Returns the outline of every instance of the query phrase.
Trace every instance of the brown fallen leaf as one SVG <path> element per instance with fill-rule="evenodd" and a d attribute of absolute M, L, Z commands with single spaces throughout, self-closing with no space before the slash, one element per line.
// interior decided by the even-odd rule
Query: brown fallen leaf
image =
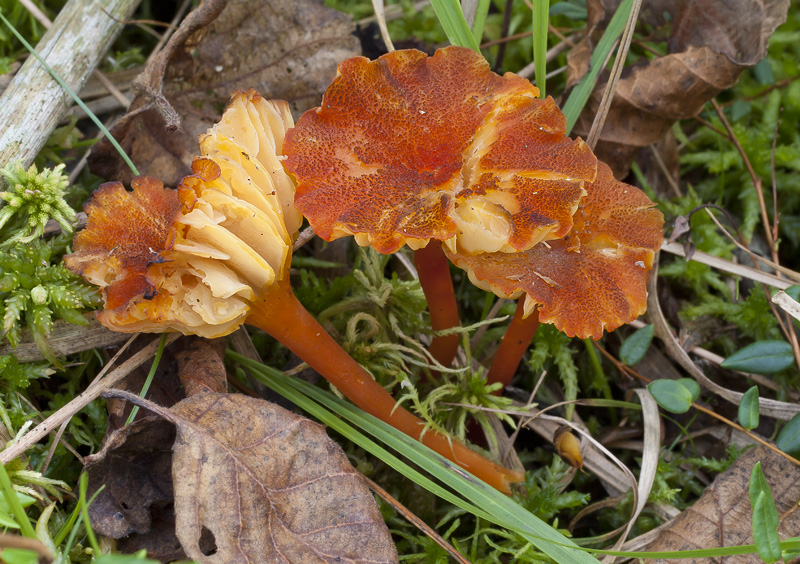
<path fill-rule="evenodd" d="M 110 395 L 137 403 L 173 423 L 177 430 L 172 461 L 176 534 L 187 556 L 201 563 L 259 563 L 276 562 L 306 564 L 342 562 L 379 564 L 399 562 L 393 542 L 370 491 L 337 444 L 328 438 L 321 426 L 265 401 L 235 394 L 204 393 L 189 398 L 168 409 L 143 401 L 127 392 L 113 391 Z M 117 456 L 104 448 L 97 458 Z M 95 489 L 101 482 L 94 482 L 90 472 L 90 482 Z M 105 520 L 117 518 L 110 510 Z"/>
<path fill-rule="evenodd" d="M 171 446 L 175 439 L 175 427 L 154 416 L 150 415 L 108 435 L 101 450 L 97 454 L 87 457 L 85 468 L 89 476 L 89 496 L 93 495 L 101 486 L 105 486 L 88 509 L 94 530 L 101 534 L 118 540 L 134 533 L 145 534 L 151 531 L 151 513 L 159 513 L 172 505 L 173 489 L 171 474 L 172 453 Z M 163 555 L 156 556 L 149 552 L 150 556 L 163 559 Z"/>
<path fill-rule="evenodd" d="M 225 338 L 211 340 L 193 336 L 181 341 L 182 347 L 174 354 L 178 364 L 178 377 L 183 385 L 186 398 L 200 393 L 211 392 L 225 393 L 227 389 L 227 376 L 222 357 L 225 349 Z"/>
<path fill-rule="evenodd" d="M 141 174 L 160 178 L 166 185 L 176 185 L 183 176 L 190 173 L 191 158 L 197 153 L 197 138 L 217 121 L 233 92 L 254 88 L 267 98 L 287 100 L 296 116 L 317 104 L 326 88 L 335 75 L 338 62 L 361 52 L 352 21 L 347 15 L 327 7 L 319 0 L 230 0 L 216 19 L 205 25 L 215 14 L 220 1 L 216 0 L 203 18 L 191 17 L 207 3 L 189 15 L 176 33 L 179 44 L 168 53 L 172 58 L 156 58 L 138 80 L 138 92 L 127 114 L 112 128 L 112 132 L 137 166 Z M 89 160 L 92 171 L 100 176 L 130 183 L 132 173 L 107 141 L 103 140 L 94 147 Z"/>
<path fill-rule="evenodd" d="M 659 141 L 676 120 L 689 118 L 699 113 L 706 102 L 723 90 L 734 85 L 743 71 L 753 66 L 766 55 L 767 43 L 772 33 L 786 18 L 789 0 L 656 0 L 645 4 L 644 14 L 652 25 L 665 25 L 667 15 L 672 23 L 667 44 L 668 54 L 651 60 L 643 59 L 623 72 L 595 151 L 599 159 L 609 164 L 618 178 L 625 176 L 632 160 L 640 148 Z M 619 4 L 619 0 L 591 0 L 586 4 L 589 12 L 590 32 L 568 56 L 570 76 L 567 83 L 574 84 L 588 69 L 588 58 L 599 31 L 603 29 Z M 605 79 L 601 78 L 573 130 L 574 134 L 585 137 L 589 131 L 605 87 Z"/>
<path fill-rule="evenodd" d="M 646 547 L 646 551 L 670 551 L 752 544 L 752 513 L 749 494 L 750 475 L 755 464 L 759 459 L 775 500 L 780 520 L 778 531 L 782 539 L 800 535 L 800 511 L 796 502 L 800 495 L 800 469 L 784 458 L 759 445 L 743 453 L 729 470 L 718 476 L 697 502 L 682 513 Z M 724 562 L 728 564 L 754 564 L 762 560 L 755 554 L 731 556 L 720 559 L 698 558 L 691 561 L 696 564 L 710 564 L 714 562 Z M 679 564 L 687 562 L 682 559 L 658 559 L 647 562 L 672 563 Z"/>

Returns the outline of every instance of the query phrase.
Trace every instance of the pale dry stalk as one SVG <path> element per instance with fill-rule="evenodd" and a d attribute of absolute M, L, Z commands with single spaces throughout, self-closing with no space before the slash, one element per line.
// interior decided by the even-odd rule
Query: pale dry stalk
<path fill-rule="evenodd" d="M 70 0 L 36 46 L 37 52 L 74 92 L 79 91 L 123 27 L 118 21 L 128 19 L 140 0 Z M 0 167 L 19 158 L 27 167 L 39 152 L 66 111 L 72 99 L 32 55 L 20 69 L 0 98 L 0 123 L 4 124 L 0 132 Z M 85 33 L 90 28 L 93 33 Z"/>

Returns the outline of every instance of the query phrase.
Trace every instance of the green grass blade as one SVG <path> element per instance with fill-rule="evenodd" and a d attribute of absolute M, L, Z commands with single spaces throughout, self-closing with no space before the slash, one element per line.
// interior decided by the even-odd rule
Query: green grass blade
<path fill-rule="evenodd" d="M 13 488 L 11 480 L 4 466 L 0 463 L 0 489 L 17 523 L 20 527 L 20 531 L 24 537 L 35 539 L 37 538 L 35 531 Z"/>
<path fill-rule="evenodd" d="M 479 45 L 465 19 L 458 0 L 431 0 L 431 4 L 451 44 L 471 48 L 479 52 Z M 476 22 L 478 17 L 476 13 Z"/>
<path fill-rule="evenodd" d="M 549 0 L 534 0 L 532 16 L 533 14 L 533 53 L 535 69 L 535 75 L 536 85 L 540 92 L 540 98 L 544 99 L 546 95 L 546 62 L 549 8 Z"/>
<path fill-rule="evenodd" d="M 612 48 L 614 43 L 624 30 L 633 5 L 633 0 L 623 0 L 611 20 L 603 36 L 598 43 L 591 57 L 589 71 L 572 91 L 562 109 L 567 121 L 567 133 L 569 134 L 574 126 L 594 87 L 596 79 Z"/>
<path fill-rule="evenodd" d="M 167 333 L 163 333 L 148 375 L 142 388 L 139 395 L 141 398 L 145 398 L 153 381 L 156 372 L 160 362 L 166 343 Z M 134 406 L 130 413 L 125 425 L 130 425 L 134 420 L 138 412 L 138 406 Z"/>
<path fill-rule="evenodd" d="M 498 525 L 517 532 L 560 564 L 596 564 L 596 560 L 554 529 L 521 507 L 512 500 L 409 437 L 357 408 L 297 378 L 288 378 L 278 371 L 230 352 L 230 357 L 251 369 L 254 376 L 357 444 L 397 469 L 410 468 L 376 444 L 326 410 L 332 411 L 378 438 L 383 443 L 401 454 L 445 484 L 468 499 L 467 501 L 447 490 L 433 484 L 430 480 L 415 472 L 409 476 L 422 486 L 457 506 Z M 323 405 L 326 409 L 322 409 L 315 402 Z"/>
<path fill-rule="evenodd" d="M 138 176 L 139 172 L 123 149 L 99 119 L 55 72 L 5 17 L 0 11 L 0 19 L 24 46 L 39 62 L 51 76 L 72 98 L 75 102 L 87 115 L 95 124 L 118 152 L 134 174 Z"/>
<path fill-rule="evenodd" d="M 348 403 L 300 379 L 285 376 L 282 372 L 228 350 L 228 357 L 249 369 L 256 378 L 297 405 L 302 409 L 442 499 L 479 517 L 520 534 L 560 564 L 598 563 L 589 553 L 634 558 L 685 558 L 714 557 L 757 553 L 755 544 L 680 551 L 646 552 L 633 552 L 591 549 L 579 547 L 545 523 L 518 505 L 511 499 L 478 480 L 418 442 Z M 451 488 L 446 489 L 424 476 L 344 421 L 340 417 L 363 429 Z M 793 538 L 780 542 L 782 550 L 800 547 L 800 539 Z M 468 499 L 463 498 L 452 492 L 457 492 Z"/>
<path fill-rule="evenodd" d="M 472 34 L 475 41 L 478 45 L 480 45 L 482 38 L 486 20 L 491 2 L 490 0 L 479 0 L 475 16 L 472 27 Z"/>

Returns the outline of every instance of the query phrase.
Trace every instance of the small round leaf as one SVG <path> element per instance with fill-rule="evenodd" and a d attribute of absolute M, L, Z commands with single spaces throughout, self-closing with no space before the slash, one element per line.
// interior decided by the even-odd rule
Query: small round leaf
<path fill-rule="evenodd" d="M 781 430 L 776 440 L 776 444 L 780 450 L 788 454 L 794 454 L 800 452 L 800 413 L 798 413 L 788 421 L 786 425 Z"/>
<path fill-rule="evenodd" d="M 759 555 L 764 562 L 770 563 L 780 560 L 781 556 L 780 538 L 778 532 L 779 518 L 776 506 L 769 485 L 763 472 L 760 461 L 755 464 L 751 474 L 749 492 L 752 510 L 752 526 L 753 538 Z"/>
<path fill-rule="evenodd" d="M 632 333 L 623 343 L 620 349 L 620 358 L 627 365 L 632 366 L 641 361 L 649 348 L 651 344 L 654 334 L 654 325 L 648 325 Z"/>
<path fill-rule="evenodd" d="M 677 380 L 662 379 L 651 382 L 647 387 L 653 397 L 659 405 L 665 410 L 672 413 L 685 413 L 691 407 L 692 397 L 692 392 Z"/>
<path fill-rule="evenodd" d="M 740 425 L 748 430 L 756 428 L 759 423 L 759 395 L 757 386 L 753 386 L 745 392 L 742 397 L 739 405 L 738 416 Z"/>
<path fill-rule="evenodd" d="M 771 340 L 766 340 L 753 343 L 735 353 L 722 362 L 721 366 L 728 369 L 759 374 L 771 374 L 779 372 L 789 367 L 794 361 L 791 345 L 785 341 Z"/>
<path fill-rule="evenodd" d="M 694 379 L 690 378 L 681 378 L 676 380 L 691 392 L 691 401 L 698 401 L 701 391 L 701 387 Z"/>

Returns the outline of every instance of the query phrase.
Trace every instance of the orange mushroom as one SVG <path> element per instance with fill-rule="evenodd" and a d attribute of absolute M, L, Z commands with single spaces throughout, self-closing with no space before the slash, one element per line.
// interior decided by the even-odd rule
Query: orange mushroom
<path fill-rule="evenodd" d="M 521 473 L 502 468 L 459 443 L 432 431 L 423 434 L 424 423 L 403 408 L 356 362 L 330 336 L 297 300 L 288 284 L 292 242 L 301 221 L 292 204 L 295 186 L 279 164 L 284 132 L 292 125 L 286 102 L 267 102 L 253 91 L 236 94 L 220 122 L 200 140 L 203 155 L 193 162 L 193 174 L 184 178 L 176 191 L 164 188 L 156 179 L 140 177 L 133 181 L 130 193 L 118 182 L 101 185 L 87 205 L 88 227 L 74 238 L 74 254 L 64 257 L 68 267 L 102 288 L 106 309 L 98 315 L 103 324 L 117 331 L 162 332 L 172 330 L 209 337 L 225 336 L 246 322 L 267 331 L 320 373 L 359 407 L 422 442 L 500 490 L 509 493 L 509 484 L 523 479 Z"/>
<path fill-rule="evenodd" d="M 441 245 L 453 252 L 480 253 L 525 251 L 540 242 L 563 237 L 572 227 L 572 217 L 584 192 L 582 183 L 595 179 L 596 159 L 584 142 L 566 137 L 566 121 L 551 98 L 540 100 L 538 89 L 516 74 L 495 75 L 479 52 L 459 47 L 447 47 L 430 56 L 415 50 L 394 51 L 372 62 L 360 56 L 343 61 L 319 108 L 306 112 L 285 138 L 285 167 L 298 181 L 295 203 L 319 236 L 328 240 L 352 234 L 359 245 L 370 245 L 383 254 L 395 252 L 406 244 L 415 251 L 420 280 L 428 300 L 433 330 L 449 329 L 460 323 L 448 267 Z M 457 335 L 434 339 L 431 350 L 438 361 L 449 366 L 458 347 Z"/>
<path fill-rule="evenodd" d="M 539 322 L 551 323 L 571 337 L 599 339 L 603 334 L 635 319 L 646 310 L 646 283 L 655 253 L 662 244 L 663 214 L 654 208 L 655 204 L 639 189 L 616 180 L 608 166 L 600 161 L 596 181 L 585 184 L 586 194 L 573 217 L 573 228 L 561 239 L 542 242 L 521 253 L 487 253 L 475 255 L 465 252 L 447 252 L 450 259 L 458 266 L 467 271 L 473 283 L 502 297 L 513 298 L 523 296 L 489 372 L 488 381 L 508 384 Z"/>

